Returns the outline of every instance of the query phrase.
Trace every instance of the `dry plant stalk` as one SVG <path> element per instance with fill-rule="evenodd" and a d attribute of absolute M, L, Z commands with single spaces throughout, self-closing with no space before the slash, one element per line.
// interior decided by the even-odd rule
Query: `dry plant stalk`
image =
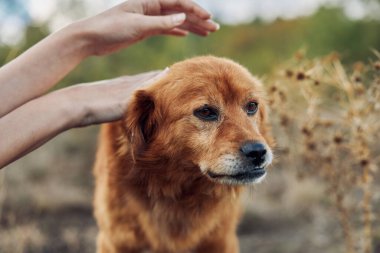
<path fill-rule="evenodd" d="M 302 52 L 298 52 L 296 57 L 272 77 L 268 78 L 268 100 L 272 109 L 274 134 L 284 154 L 282 159 L 287 159 L 289 168 L 297 168 L 298 178 L 318 178 L 324 185 L 332 203 L 337 210 L 347 253 L 372 253 L 374 234 L 373 230 L 376 217 L 373 209 L 375 200 L 373 196 L 375 182 L 374 178 L 379 176 L 378 172 L 380 149 L 380 55 L 375 51 L 376 61 L 368 64 L 358 63 L 354 65 L 350 71 L 345 70 L 338 55 L 334 53 L 322 58 L 310 60 L 304 58 Z"/>

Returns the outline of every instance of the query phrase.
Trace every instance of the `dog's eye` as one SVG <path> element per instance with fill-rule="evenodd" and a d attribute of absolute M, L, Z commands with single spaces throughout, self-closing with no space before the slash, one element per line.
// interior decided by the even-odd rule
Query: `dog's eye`
<path fill-rule="evenodd" d="M 214 121 L 218 120 L 219 115 L 217 109 L 210 107 L 206 105 L 205 106 L 195 110 L 194 113 L 195 116 L 203 120 L 210 121 Z"/>
<path fill-rule="evenodd" d="M 253 115 L 257 112 L 258 108 L 258 103 L 256 102 L 249 102 L 246 106 L 246 111 L 249 116 Z"/>

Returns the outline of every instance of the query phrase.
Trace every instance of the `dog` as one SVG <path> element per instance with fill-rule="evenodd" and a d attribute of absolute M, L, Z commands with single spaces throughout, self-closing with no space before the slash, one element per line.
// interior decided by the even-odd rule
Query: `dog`
<path fill-rule="evenodd" d="M 239 253 L 239 248 L 236 230 L 241 213 L 239 202 L 239 196 L 245 186 L 260 182 L 266 176 L 266 169 L 273 157 L 271 149 L 273 142 L 266 120 L 265 95 L 261 84 L 242 66 L 230 60 L 211 56 L 200 56 L 177 63 L 170 67 L 168 74 L 150 86 L 136 92 L 130 102 L 125 116 L 122 120 L 102 125 L 94 170 L 96 181 L 94 204 L 95 215 L 99 228 L 97 243 L 97 253 L 157 252 L 162 253 L 183 253 L 187 252 L 212 253 Z"/>

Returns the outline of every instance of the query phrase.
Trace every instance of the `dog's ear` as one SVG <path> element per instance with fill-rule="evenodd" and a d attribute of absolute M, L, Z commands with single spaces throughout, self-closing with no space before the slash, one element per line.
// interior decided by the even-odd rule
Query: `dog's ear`
<path fill-rule="evenodd" d="M 158 126 L 156 107 L 154 99 L 151 94 L 144 90 L 138 90 L 135 94 L 128 108 L 124 123 L 126 127 L 128 136 L 132 149 L 133 155 L 137 154 L 142 152 L 145 148 L 151 141 L 155 133 Z"/>
<path fill-rule="evenodd" d="M 261 135 L 264 137 L 267 143 L 270 147 L 273 147 L 275 144 L 275 142 L 272 136 L 270 124 L 268 122 L 268 117 L 267 106 L 266 104 L 262 104 L 259 111 L 260 117 L 260 122 L 259 126 Z"/>

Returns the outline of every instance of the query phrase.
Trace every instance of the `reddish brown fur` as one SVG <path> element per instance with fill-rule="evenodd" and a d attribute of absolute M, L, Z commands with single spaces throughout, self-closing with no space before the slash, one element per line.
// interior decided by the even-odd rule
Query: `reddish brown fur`
<path fill-rule="evenodd" d="M 266 127 L 263 96 L 260 86 L 247 70 L 232 61 L 209 56 L 195 58 L 173 65 L 167 76 L 148 88 L 137 92 L 131 102 L 124 120 L 102 126 L 95 168 L 96 183 L 95 200 L 95 214 L 100 230 L 98 237 L 98 253 L 144 252 L 148 250 L 155 252 L 180 252 L 231 253 L 238 252 L 238 242 L 235 232 L 240 213 L 239 196 L 241 185 L 227 185 L 212 181 L 200 170 L 200 164 L 207 164 L 215 173 L 223 168 L 213 167 L 220 155 L 235 152 L 245 140 L 259 140 L 270 145 L 271 140 Z M 204 122 L 193 116 L 193 110 L 204 104 L 214 104 L 221 108 L 222 116 L 220 122 Z M 240 105 L 252 97 L 260 103 L 260 111 L 254 117 L 248 117 Z"/>

